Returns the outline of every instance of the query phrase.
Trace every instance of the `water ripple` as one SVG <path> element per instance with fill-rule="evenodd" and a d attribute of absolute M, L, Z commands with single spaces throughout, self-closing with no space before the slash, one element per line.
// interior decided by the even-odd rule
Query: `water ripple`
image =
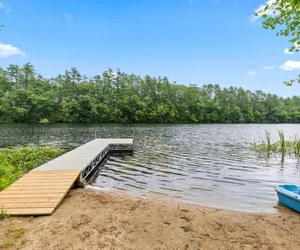
<path fill-rule="evenodd" d="M 134 156 L 110 157 L 107 166 L 114 169 L 118 177 L 123 179 L 116 184 L 118 188 L 132 188 L 132 190 L 142 189 L 144 194 L 173 197 L 204 205 L 211 204 L 221 207 L 253 211 L 257 209 L 261 210 L 272 211 L 277 201 L 273 188 L 278 182 L 289 182 L 294 181 L 300 176 L 299 171 L 295 171 L 296 164 L 294 160 L 288 161 L 283 171 L 279 159 L 267 161 L 258 158 L 256 154 L 250 150 L 250 143 L 264 134 L 265 126 L 259 125 L 217 125 L 179 125 L 175 126 L 152 127 L 147 126 L 142 128 L 138 127 L 136 132 L 137 138 Z M 101 175 L 95 181 L 94 186 L 102 179 Z M 142 176 L 146 177 L 141 180 Z"/>

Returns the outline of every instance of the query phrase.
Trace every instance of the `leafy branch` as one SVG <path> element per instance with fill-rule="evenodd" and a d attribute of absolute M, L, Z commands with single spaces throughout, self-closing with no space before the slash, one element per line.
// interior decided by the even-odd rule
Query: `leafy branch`
<path fill-rule="evenodd" d="M 300 46 L 300 0 L 275 0 L 273 1 L 269 1 L 264 7 L 259 9 L 255 15 L 263 18 L 262 26 L 264 29 L 277 30 L 276 36 L 280 36 L 289 37 L 289 41 L 291 45 L 288 51 L 294 53 L 299 52 Z M 296 79 L 292 79 L 283 83 L 287 84 L 286 85 L 290 86 L 296 82 L 300 83 L 300 74 Z M 279 28 L 279 30 L 276 29 Z"/>

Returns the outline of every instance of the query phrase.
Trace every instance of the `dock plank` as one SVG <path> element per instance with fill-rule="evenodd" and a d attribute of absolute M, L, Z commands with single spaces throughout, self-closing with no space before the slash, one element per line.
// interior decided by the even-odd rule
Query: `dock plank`
<path fill-rule="evenodd" d="M 36 186 L 38 187 L 42 185 L 41 184 L 40 182 L 32 182 L 30 183 L 26 182 L 24 183 L 15 183 L 13 184 L 15 188 L 16 187 L 21 187 Z M 67 182 L 63 182 L 61 183 L 56 183 L 55 187 L 56 186 L 68 186 L 68 183 Z M 45 186 L 50 186 L 52 185 L 53 187 L 53 180 L 51 184 L 50 182 L 48 183 L 44 183 Z"/>
<path fill-rule="evenodd" d="M 46 174 L 67 174 L 75 173 L 79 170 L 47 170 Z M 46 173 L 42 173 L 41 171 L 30 171 L 30 172 L 26 174 L 28 175 L 40 174 L 44 174 Z"/>
<path fill-rule="evenodd" d="M 57 186 L 57 185 L 54 187 L 50 185 L 40 186 L 34 186 L 30 185 L 22 186 L 11 186 L 5 190 L 12 190 L 10 191 L 17 190 L 46 190 L 50 189 L 54 190 L 58 190 L 67 188 L 70 185 L 66 184 L 65 185 L 61 185 Z"/>
<path fill-rule="evenodd" d="M 64 189 L 52 190 L 54 189 L 42 190 L 35 189 L 33 190 L 27 190 L 29 189 L 23 190 L 7 190 L 3 191 L 3 194 L 7 195 L 10 194 L 24 194 L 22 195 L 31 194 L 60 194 L 65 192 L 66 188 L 62 188 Z"/>
<path fill-rule="evenodd" d="M 51 178 L 52 177 L 36 178 L 28 178 L 24 176 L 24 177 L 17 181 L 17 183 L 35 182 L 41 182 L 39 183 L 55 181 L 60 182 L 68 181 L 73 178 L 68 177 L 60 178 L 55 177 Z"/>
<path fill-rule="evenodd" d="M 15 203 L 13 204 L 22 203 L 36 203 L 37 201 L 37 199 L 35 198 L 22 198 L 12 199 L 0 198 L 0 204 L 4 205 L 4 204 L 8 204 Z M 60 199 L 61 198 L 55 198 L 48 197 L 44 198 L 39 198 L 38 201 L 40 203 L 58 203 Z M 1 208 L 1 205 L 0 206 Z"/>
<path fill-rule="evenodd" d="M 1 201 L 0 203 L 0 207 L 4 209 L 10 209 L 21 208 L 25 209 L 32 208 L 53 208 L 57 205 L 56 204 L 55 202 L 49 203 L 34 202 L 26 203 L 27 202 L 19 203 L 9 203 L 1 204 Z"/>
<path fill-rule="evenodd" d="M 59 198 L 63 195 L 61 193 L 53 194 L 17 194 L 19 193 L 11 194 L 6 194 L 2 192 L 0 194 L 0 198 L 10 199 L 25 198 Z"/>
<path fill-rule="evenodd" d="M 45 176 L 39 175 L 26 175 L 23 177 L 23 181 L 26 180 L 38 180 L 51 179 L 55 178 L 57 180 L 61 180 L 73 178 L 73 175 L 64 175 L 60 176 L 56 175 L 43 175 Z"/>
<path fill-rule="evenodd" d="M 12 209 L 5 209 L 6 213 L 10 215 L 48 215 L 52 214 L 55 209 L 56 208 L 16 208 Z"/>

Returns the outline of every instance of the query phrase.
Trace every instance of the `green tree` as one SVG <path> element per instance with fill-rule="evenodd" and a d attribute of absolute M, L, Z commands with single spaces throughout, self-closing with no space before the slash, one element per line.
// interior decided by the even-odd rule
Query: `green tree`
<path fill-rule="evenodd" d="M 284 98 L 258 91 L 253 92 L 236 87 L 222 88 L 218 85 L 211 84 L 200 87 L 193 85 L 181 85 L 169 81 L 168 77 L 156 77 L 147 76 L 143 77 L 109 69 L 101 74 L 91 77 L 84 75 L 75 68 L 66 71 L 56 77 L 48 79 L 37 73 L 33 65 L 29 63 L 21 66 L 15 65 L 10 65 L 5 69 L 0 67 L 0 121 L 9 122 L 32 122 L 36 123 L 44 119 L 54 122 L 106 123 L 110 122 L 123 123 L 259 123 L 300 122 L 300 98 L 296 96 L 289 98 Z"/>
<path fill-rule="evenodd" d="M 256 16 L 262 16 L 264 19 L 262 23 L 262 28 L 274 30 L 278 28 L 280 29 L 276 31 L 276 36 L 283 36 L 288 37 L 291 44 L 289 51 L 292 52 L 298 52 L 300 47 L 300 0 L 273 0 L 275 1 L 270 1 L 262 8 L 256 13 Z M 284 83 L 290 86 L 295 82 L 300 83 L 300 74 L 299 77 L 295 79 L 291 79 L 291 80 Z"/>

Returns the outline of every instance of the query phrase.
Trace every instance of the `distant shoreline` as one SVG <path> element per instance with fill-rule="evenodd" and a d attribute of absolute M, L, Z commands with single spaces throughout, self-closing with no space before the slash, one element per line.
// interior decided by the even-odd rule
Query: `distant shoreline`
<path fill-rule="evenodd" d="M 108 124 L 117 125 L 131 126 L 142 125 L 261 125 L 285 125 L 283 124 L 292 125 L 300 125 L 300 123 L 299 122 L 289 123 L 261 123 L 224 123 L 219 122 L 211 123 L 128 123 L 110 122 L 96 123 L 90 122 L 92 123 L 86 122 L 81 122 L 83 123 L 77 122 L 51 122 L 47 123 L 31 122 L 10 122 L 0 121 L 0 124 L 18 124 L 23 125 L 21 124 L 28 125 L 46 125 L 44 126 L 51 125 L 63 124 L 66 125 L 77 125 L 75 124 L 82 125 L 110 125 Z"/>
<path fill-rule="evenodd" d="M 34 66 L 29 62 L 21 66 L 12 64 L 2 70 L 2 81 L 4 85 L 0 89 L 0 117 L 0 121 L 17 122 L 42 123 L 62 122 L 71 123 L 120 123 L 124 124 L 143 123 L 175 124 L 180 123 L 284 123 L 300 123 L 300 96 L 283 97 L 258 90 L 248 90 L 241 87 L 232 86 L 224 87 L 218 84 L 197 85 L 193 84 L 179 84 L 170 80 L 166 77 L 152 77 L 148 75 L 142 76 L 109 69 L 92 76 L 83 75 L 78 69 L 74 67 L 55 77 L 44 77 L 38 73 Z"/>

